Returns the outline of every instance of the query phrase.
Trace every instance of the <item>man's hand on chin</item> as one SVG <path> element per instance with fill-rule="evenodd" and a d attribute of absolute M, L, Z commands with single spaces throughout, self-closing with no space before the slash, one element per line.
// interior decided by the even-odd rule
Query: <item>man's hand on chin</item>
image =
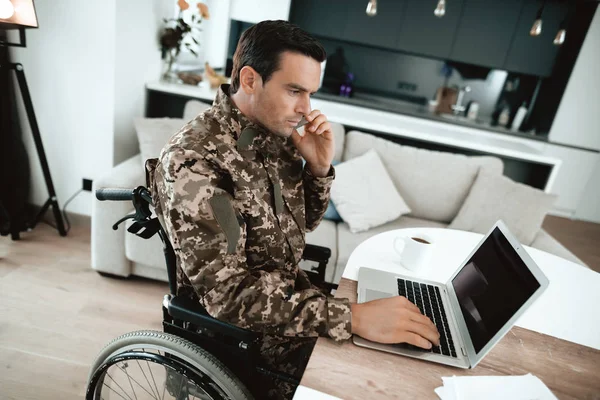
<path fill-rule="evenodd" d="M 305 117 L 308 122 L 304 127 L 302 136 L 295 128 L 292 133 L 292 141 L 304 159 L 306 160 L 307 166 L 312 174 L 317 177 L 324 177 L 329 173 L 335 150 L 334 139 L 330 124 L 327 120 L 326 116 L 318 110 L 314 110 Z"/>

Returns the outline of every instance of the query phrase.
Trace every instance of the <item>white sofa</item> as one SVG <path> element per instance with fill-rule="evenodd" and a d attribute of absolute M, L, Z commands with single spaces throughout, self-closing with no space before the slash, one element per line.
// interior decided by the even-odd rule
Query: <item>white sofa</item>
<path fill-rule="evenodd" d="M 355 131 L 345 134 L 343 126 L 333 123 L 336 143 L 336 152 L 334 161 L 343 162 L 363 154 L 371 148 L 375 149 L 383 162 L 394 184 L 412 211 L 396 220 L 360 233 L 352 233 L 347 223 L 323 220 L 316 230 L 307 234 L 307 243 L 325 246 L 333 251 L 326 272 L 326 281 L 338 283 L 351 253 L 363 241 L 376 234 L 389 230 L 412 227 L 447 227 L 457 214 L 480 170 L 501 176 L 503 167 L 502 160 L 489 156 L 468 156 L 427 150 L 404 146 L 370 135 Z M 162 245 L 158 236 L 145 240 L 126 233 L 123 226 L 114 232 L 111 227 L 114 222 L 133 210 L 129 202 L 100 202 L 95 200 L 92 209 L 92 267 L 99 272 L 121 276 L 137 275 L 167 281 Z M 94 190 L 100 188 L 133 188 L 145 183 L 142 156 L 139 154 L 116 166 L 104 176 L 94 180 Z M 546 232 L 540 228 L 531 246 L 584 265 L 579 259 Z M 183 123 L 198 114 L 207 105 L 193 100 L 187 104 L 183 119 L 171 121 Z M 163 132 L 161 137 L 168 137 L 170 132 Z M 301 267 L 310 268 L 306 261 Z"/>

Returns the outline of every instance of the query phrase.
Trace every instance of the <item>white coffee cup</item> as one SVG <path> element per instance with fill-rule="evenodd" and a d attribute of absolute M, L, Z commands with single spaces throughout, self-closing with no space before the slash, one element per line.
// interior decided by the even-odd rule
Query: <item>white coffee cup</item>
<path fill-rule="evenodd" d="M 395 238 L 394 243 L 394 250 L 401 258 L 401 262 L 402 266 L 412 271 L 416 271 L 427 264 L 429 261 L 433 252 L 434 242 L 430 236 L 416 233 L 408 236 L 400 236 Z"/>

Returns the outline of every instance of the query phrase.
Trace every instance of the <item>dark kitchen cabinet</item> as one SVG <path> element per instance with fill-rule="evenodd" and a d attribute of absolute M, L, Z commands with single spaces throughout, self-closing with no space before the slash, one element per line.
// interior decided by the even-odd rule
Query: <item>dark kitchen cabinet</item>
<path fill-rule="evenodd" d="M 315 35 L 325 37 L 337 39 L 342 39 L 346 31 L 348 5 L 346 0 L 329 0 L 325 1 L 321 0 L 296 0 L 292 2 L 290 13 L 290 21 L 296 24 L 307 31 Z M 366 1 L 363 6 L 366 8 Z"/>
<path fill-rule="evenodd" d="M 344 3 L 347 10 L 347 19 L 344 33 L 341 39 L 356 43 L 381 47 L 395 49 L 399 30 L 402 25 L 404 17 L 404 11 L 407 0 L 378 1 L 378 12 L 376 16 L 371 17 L 366 14 L 367 0 L 348 0 Z"/>
<path fill-rule="evenodd" d="M 437 58 L 446 59 L 450 56 L 452 46 L 457 30 L 463 6 L 463 0 L 454 0 L 447 2 L 445 15 L 441 18 L 435 17 L 434 12 L 436 2 L 425 1 L 421 0 L 407 0 L 407 2 L 401 26 L 397 37 L 396 48 L 403 51 L 430 56 Z"/>
<path fill-rule="evenodd" d="M 510 71 L 540 76 L 550 76 L 560 47 L 552 43 L 559 29 L 561 21 L 567 16 L 569 6 L 566 2 L 546 1 L 542 17 L 542 33 L 536 37 L 530 36 L 529 32 L 539 8 L 542 4 L 542 0 L 526 0 L 510 47 L 503 68 Z"/>
<path fill-rule="evenodd" d="M 500 1 L 490 0 L 465 0 L 462 13 L 450 55 L 450 60 L 494 68 L 502 68 L 511 44 L 514 32 L 519 21 L 523 0 L 504 0 Z M 454 3 L 449 1 L 446 6 L 449 7 Z"/>

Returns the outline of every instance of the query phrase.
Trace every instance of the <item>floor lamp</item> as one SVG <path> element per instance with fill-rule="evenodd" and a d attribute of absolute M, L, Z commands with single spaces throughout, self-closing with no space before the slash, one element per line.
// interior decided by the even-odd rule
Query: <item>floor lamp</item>
<path fill-rule="evenodd" d="M 8 63 L 8 46 L 26 47 L 25 28 L 38 28 L 38 23 L 33 0 L 0 0 L 0 30 L 18 30 L 20 42 L 13 43 L 0 37 L 0 69 L 9 69 L 15 71 L 30 126 L 49 195 L 49 197 L 37 215 L 33 224 L 34 227 L 41 219 L 48 208 L 52 207 L 53 212 L 56 223 L 56 228 L 61 236 L 66 236 L 66 231 L 50 172 L 33 107 L 23 68 L 20 63 Z M 12 239 L 18 239 L 18 232 L 12 231 Z"/>

